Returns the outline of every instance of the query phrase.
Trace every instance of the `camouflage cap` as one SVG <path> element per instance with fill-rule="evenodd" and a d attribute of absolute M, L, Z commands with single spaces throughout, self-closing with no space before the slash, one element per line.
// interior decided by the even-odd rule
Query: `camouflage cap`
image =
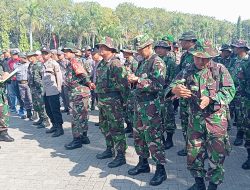
<path fill-rule="evenodd" d="M 197 41 L 197 39 L 195 33 L 192 31 L 187 31 L 189 32 L 184 32 L 180 38 L 179 40 L 187 41 L 194 40 L 192 41 Z"/>
<path fill-rule="evenodd" d="M 136 52 L 133 45 L 128 45 L 124 47 L 121 51 L 122 52 L 132 53 L 136 53 Z"/>
<path fill-rule="evenodd" d="M 162 37 L 163 42 L 164 41 L 167 41 L 173 43 L 174 41 L 174 37 L 172 35 L 168 34 L 166 36 Z"/>
<path fill-rule="evenodd" d="M 232 44 L 230 45 L 237 48 L 246 48 L 248 51 L 250 49 L 248 45 L 247 41 L 243 40 L 238 40 L 236 41 Z"/>
<path fill-rule="evenodd" d="M 220 51 L 230 51 L 231 53 L 232 50 L 230 46 L 231 45 L 226 44 L 222 44 L 221 49 L 220 47 Z"/>
<path fill-rule="evenodd" d="M 103 45 L 116 52 L 118 52 L 117 49 L 117 47 L 116 49 L 114 43 L 113 39 L 107 36 L 108 37 L 103 38 L 100 43 L 97 44 L 98 48 L 99 47 L 102 45 Z"/>
<path fill-rule="evenodd" d="M 69 42 L 70 43 L 66 43 L 65 47 L 63 47 L 61 51 L 63 52 L 68 51 L 72 52 L 73 53 L 77 53 L 78 52 L 74 44 Z"/>
<path fill-rule="evenodd" d="M 13 55 L 16 55 L 20 53 L 21 52 L 16 49 L 14 49 L 9 52 Z"/>
<path fill-rule="evenodd" d="M 90 48 L 92 47 L 88 45 L 83 48 L 85 52 L 87 49 L 87 51 L 91 51 L 92 48 Z"/>
<path fill-rule="evenodd" d="M 18 57 L 23 58 L 27 58 L 27 54 L 25 52 L 21 52 L 17 54 L 20 56 Z"/>
<path fill-rule="evenodd" d="M 57 50 L 57 55 L 63 55 L 65 53 L 63 51 L 59 50 Z"/>
<path fill-rule="evenodd" d="M 43 52 L 50 53 L 51 53 L 50 49 L 48 47 L 44 47 L 40 50 L 43 54 Z"/>
<path fill-rule="evenodd" d="M 171 45 L 169 45 L 166 41 L 160 40 L 162 41 L 159 41 L 155 44 L 154 49 L 158 47 L 160 47 L 168 49 L 170 48 L 171 50 Z"/>
<path fill-rule="evenodd" d="M 95 47 L 96 48 L 91 49 L 91 54 L 93 54 L 93 55 L 97 53 L 99 53 L 99 49 Z"/>
<path fill-rule="evenodd" d="M 76 52 L 74 52 L 76 56 L 82 56 L 82 51 L 78 49 L 76 49 Z"/>
<path fill-rule="evenodd" d="M 216 49 L 212 48 L 212 44 L 208 41 L 204 41 L 204 43 L 195 50 L 190 52 L 193 56 L 201 58 L 212 58 L 217 56 L 218 55 L 218 51 Z"/>
<path fill-rule="evenodd" d="M 140 35 L 136 37 L 135 36 L 134 43 L 134 44 L 137 50 L 139 50 L 145 48 L 145 47 L 150 45 L 153 44 L 154 40 L 149 37 L 148 34 L 142 34 L 144 35 Z"/>
<path fill-rule="evenodd" d="M 39 55 L 35 52 L 28 52 L 27 54 L 27 58 L 28 57 Z"/>
<path fill-rule="evenodd" d="M 57 50 L 55 49 L 51 49 L 51 53 L 56 55 L 57 54 Z"/>

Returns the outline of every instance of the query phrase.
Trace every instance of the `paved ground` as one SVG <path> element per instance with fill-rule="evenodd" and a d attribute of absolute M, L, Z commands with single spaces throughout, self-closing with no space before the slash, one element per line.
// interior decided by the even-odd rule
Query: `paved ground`
<path fill-rule="evenodd" d="M 94 124 L 98 120 L 97 111 L 91 113 L 89 125 L 89 136 L 92 143 L 82 148 L 70 151 L 65 150 L 63 145 L 71 140 L 70 120 L 69 116 L 64 115 L 65 123 L 65 135 L 58 138 L 51 138 L 49 134 L 45 134 L 45 129 L 37 129 L 31 125 L 30 121 L 21 120 L 16 116 L 11 116 L 11 126 L 8 132 L 16 139 L 14 143 L 1 143 L 2 148 L 0 151 L 0 190 L 58 190 L 74 190 L 78 189 L 95 190 L 133 190 L 137 189 L 144 190 L 154 189 L 175 190 L 184 190 L 192 184 L 193 180 L 186 168 L 186 162 L 185 157 L 176 157 L 176 153 L 183 145 L 181 132 L 179 128 L 174 137 L 175 147 L 166 152 L 167 160 L 168 158 L 166 167 L 168 175 L 168 179 L 162 185 L 153 188 L 149 186 L 149 180 L 152 178 L 155 167 L 151 164 L 152 172 L 149 174 L 145 174 L 137 176 L 133 178 L 127 175 L 127 170 L 137 164 L 138 158 L 133 147 L 133 139 L 128 139 L 129 147 L 127 151 L 127 164 L 116 169 L 109 169 L 106 164 L 112 159 L 102 160 L 98 160 L 94 157 L 97 153 L 103 151 L 105 147 L 104 139 L 99 130 Z M 250 171 L 244 171 L 240 168 L 242 163 L 246 158 L 246 153 L 244 147 L 234 147 L 231 156 L 226 160 L 225 167 L 226 171 L 225 182 L 220 188 L 222 190 L 234 190 L 238 189 L 245 190 L 250 190 Z M 231 141 L 235 137 L 232 135 Z M 235 134 L 235 131 L 230 132 Z"/>

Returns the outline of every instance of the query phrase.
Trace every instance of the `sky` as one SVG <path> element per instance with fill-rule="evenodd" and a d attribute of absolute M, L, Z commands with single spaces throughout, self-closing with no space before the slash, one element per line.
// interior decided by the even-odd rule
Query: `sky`
<path fill-rule="evenodd" d="M 166 9 L 168 11 L 175 11 L 184 13 L 199 14 L 207 16 L 215 17 L 217 19 L 222 20 L 226 20 L 231 22 L 236 23 L 239 16 L 241 16 L 241 19 L 244 20 L 250 19 L 250 15 L 249 2 L 248 0 L 87 0 L 92 1 L 99 2 L 102 6 L 109 7 L 114 9 L 119 4 L 125 2 L 129 2 L 133 3 L 137 6 L 148 8 L 158 7 Z M 82 2 L 86 0 L 74 0 L 77 2 Z"/>

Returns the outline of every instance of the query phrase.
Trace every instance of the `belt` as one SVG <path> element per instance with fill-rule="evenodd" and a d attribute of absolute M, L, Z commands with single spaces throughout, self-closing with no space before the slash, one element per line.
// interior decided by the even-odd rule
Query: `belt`
<path fill-rule="evenodd" d="M 17 82 L 20 84 L 27 84 L 28 82 L 28 80 L 22 80 Z"/>
<path fill-rule="evenodd" d="M 152 101 L 156 99 L 157 97 L 157 93 L 153 94 L 141 94 L 136 96 L 137 101 L 140 102 Z"/>
<path fill-rule="evenodd" d="M 105 98 L 109 97 L 114 98 L 118 97 L 121 98 L 121 96 L 120 92 L 116 91 L 112 91 L 114 92 L 99 93 L 98 96 L 98 98 Z"/>

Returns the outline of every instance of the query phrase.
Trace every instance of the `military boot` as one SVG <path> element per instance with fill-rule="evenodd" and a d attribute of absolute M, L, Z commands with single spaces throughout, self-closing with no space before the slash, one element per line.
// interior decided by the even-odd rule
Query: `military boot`
<path fill-rule="evenodd" d="M 173 136 L 173 133 L 167 133 L 167 136 L 165 144 L 164 143 L 165 150 L 169 149 L 174 146 L 173 143 L 173 138 L 172 140 Z"/>
<path fill-rule="evenodd" d="M 64 134 L 64 130 L 63 129 L 62 124 L 56 124 L 56 129 L 53 135 L 51 136 L 54 137 L 58 137 Z"/>
<path fill-rule="evenodd" d="M 71 142 L 67 144 L 66 143 L 64 147 L 68 150 L 72 150 L 77 148 L 81 148 L 82 146 L 82 140 L 81 136 L 77 137 L 74 137 L 72 142 Z"/>
<path fill-rule="evenodd" d="M 184 148 L 176 153 L 178 154 L 176 155 L 181 156 L 187 156 L 187 147 L 186 149 L 187 145 L 187 138 L 186 134 L 183 133 L 183 135 L 185 142 L 185 148 Z"/>
<path fill-rule="evenodd" d="M 38 119 L 38 115 L 36 111 L 33 111 L 32 118 L 33 121 Z M 33 123 L 33 125 L 34 125 L 34 124 Z"/>
<path fill-rule="evenodd" d="M 242 131 L 238 131 L 236 137 L 236 138 L 233 144 L 236 146 L 241 146 L 243 144 L 243 140 L 244 132 Z"/>
<path fill-rule="evenodd" d="M 125 153 L 120 151 L 118 151 L 117 155 L 113 161 L 108 164 L 108 167 L 111 168 L 119 167 L 120 166 L 126 164 L 126 162 Z"/>
<path fill-rule="evenodd" d="M 39 118 L 39 120 L 35 122 L 33 122 L 33 125 L 41 125 L 43 121 L 43 119 Z"/>
<path fill-rule="evenodd" d="M 196 177 L 195 180 L 195 184 L 194 184 L 187 190 L 206 190 L 206 185 L 205 187 L 204 179 L 200 177 Z"/>
<path fill-rule="evenodd" d="M 135 167 L 128 170 L 128 174 L 131 175 L 137 175 L 141 173 L 149 173 L 150 171 L 149 163 L 148 162 L 147 158 L 144 158 L 140 156 L 139 158 L 139 162 L 138 163 Z"/>
<path fill-rule="evenodd" d="M 83 132 L 82 136 L 81 137 L 82 144 L 90 144 L 90 141 L 87 135 L 87 132 Z"/>
<path fill-rule="evenodd" d="M 31 109 L 27 109 L 27 119 L 28 117 L 31 122 L 32 120 L 32 110 Z"/>
<path fill-rule="evenodd" d="M 217 187 L 218 185 L 211 182 L 210 181 L 207 189 L 208 190 L 217 190 Z"/>
<path fill-rule="evenodd" d="M 0 141 L 11 142 L 15 141 L 13 140 L 15 139 L 10 136 L 9 135 L 6 129 L 5 131 L 1 131 L 0 134 Z"/>
<path fill-rule="evenodd" d="M 114 149 L 111 147 L 107 147 L 107 149 L 103 152 L 96 155 L 97 160 L 98 159 L 102 159 L 111 158 L 114 156 Z"/>
<path fill-rule="evenodd" d="M 154 175 L 152 179 L 151 179 L 149 184 L 153 186 L 155 186 L 159 185 L 164 181 L 167 179 L 167 175 L 165 170 L 164 165 L 160 164 L 157 164 L 156 167 L 155 175 Z"/>
<path fill-rule="evenodd" d="M 50 129 L 46 130 L 46 133 L 54 133 L 56 130 L 56 124 L 54 123 L 52 123 L 52 127 Z"/>
<path fill-rule="evenodd" d="M 127 124 L 127 127 L 125 129 L 125 133 L 129 133 L 133 132 L 132 124 L 129 122 L 125 123 Z"/>
<path fill-rule="evenodd" d="M 247 150 L 248 154 L 248 158 L 246 162 L 244 164 L 243 162 L 242 168 L 245 170 L 249 170 L 250 168 L 250 149 L 248 148 Z"/>
<path fill-rule="evenodd" d="M 38 129 L 43 128 L 49 127 L 50 125 L 49 121 L 46 119 L 44 120 L 43 121 L 40 125 L 37 126 Z"/>

